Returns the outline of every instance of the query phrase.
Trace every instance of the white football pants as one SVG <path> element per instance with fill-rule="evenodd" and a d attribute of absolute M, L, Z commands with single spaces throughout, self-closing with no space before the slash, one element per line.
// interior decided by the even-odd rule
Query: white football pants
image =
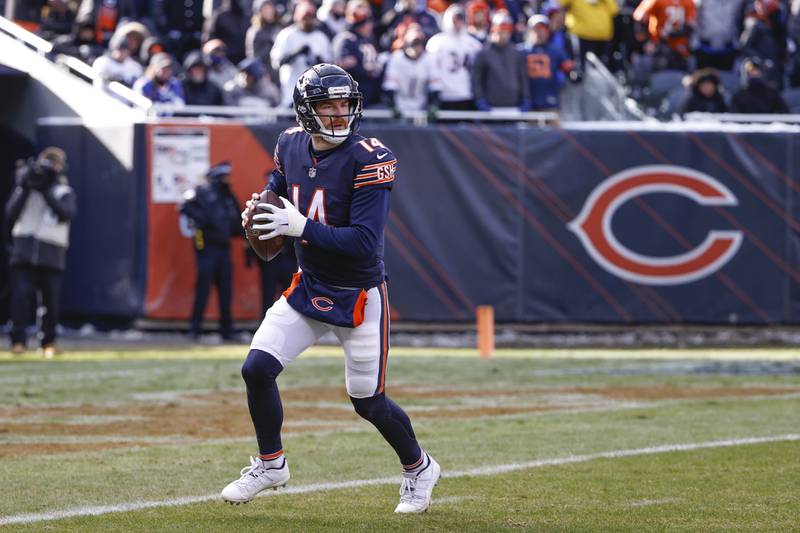
<path fill-rule="evenodd" d="M 284 368 L 328 331 L 332 331 L 344 347 L 346 387 L 348 394 L 355 398 L 367 398 L 383 392 L 389 345 L 389 312 L 387 288 L 385 282 L 368 290 L 363 323 L 355 328 L 341 327 L 324 323 L 302 315 L 292 308 L 283 296 L 268 310 L 263 321 L 253 337 L 250 348 L 264 351 L 274 356 Z"/>

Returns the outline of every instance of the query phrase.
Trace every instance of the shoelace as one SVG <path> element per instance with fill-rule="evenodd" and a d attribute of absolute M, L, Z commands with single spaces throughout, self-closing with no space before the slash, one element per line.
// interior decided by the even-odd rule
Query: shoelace
<path fill-rule="evenodd" d="M 244 467 L 240 472 L 240 476 L 243 478 L 249 474 L 253 479 L 259 475 L 253 472 L 260 466 L 260 462 L 258 462 L 255 458 L 251 456 L 250 459 L 250 466 Z"/>
<path fill-rule="evenodd" d="M 404 476 L 401 485 L 399 492 L 401 497 L 401 501 L 412 501 L 416 498 L 425 498 L 417 495 L 416 486 L 417 478 L 412 478 Z"/>

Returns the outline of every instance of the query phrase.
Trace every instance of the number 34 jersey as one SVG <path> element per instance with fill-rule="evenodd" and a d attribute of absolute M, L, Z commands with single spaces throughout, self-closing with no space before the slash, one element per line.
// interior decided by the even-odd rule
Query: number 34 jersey
<path fill-rule="evenodd" d="M 385 280 L 384 257 L 384 229 L 389 215 L 389 195 L 395 179 L 397 160 L 393 153 L 377 139 L 370 139 L 354 134 L 336 148 L 323 152 L 315 152 L 312 147 L 311 138 L 301 127 L 286 129 L 279 137 L 275 152 L 275 165 L 268 188 L 288 199 L 308 220 L 302 236 L 295 240 L 295 249 L 302 271 L 327 284 L 344 287 L 372 288 Z"/>

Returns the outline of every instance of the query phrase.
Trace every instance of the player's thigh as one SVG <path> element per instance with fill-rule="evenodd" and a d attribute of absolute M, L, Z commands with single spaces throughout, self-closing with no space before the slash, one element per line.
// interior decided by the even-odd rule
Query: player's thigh
<path fill-rule="evenodd" d="M 327 330 L 326 326 L 299 313 L 288 304 L 285 297 L 281 297 L 268 310 L 263 321 L 253 337 L 250 348 L 264 351 L 274 356 L 285 367 L 301 353 L 316 342 L 319 337 Z"/>
<path fill-rule="evenodd" d="M 383 391 L 387 358 L 389 347 L 389 311 L 386 284 L 370 289 L 368 293 L 364 322 L 356 328 L 336 328 L 335 332 L 342 344 L 345 352 L 345 370 L 347 393 L 356 399 L 370 397 Z"/>

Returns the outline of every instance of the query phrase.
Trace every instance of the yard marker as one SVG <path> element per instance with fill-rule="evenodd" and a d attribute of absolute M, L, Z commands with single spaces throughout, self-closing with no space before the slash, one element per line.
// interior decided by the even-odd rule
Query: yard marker
<path fill-rule="evenodd" d="M 495 327 L 494 322 L 494 310 L 493 306 L 484 305 L 476 307 L 477 323 L 477 346 L 479 353 L 482 358 L 489 358 L 493 356 L 495 351 L 495 346 L 494 331 Z"/>
<path fill-rule="evenodd" d="M 785 434 L 772 436 L 743 438 L 682 444 L 668 444 L 635 449 L 617 450 L 580 455 L 571 455 L 562 457 L 502 465 L 487 466 L 468 470 L 445 472 L 442 477 L 449 478 L 472 476 L 494 475 L 521 470 L 586 462 L 598 459 L 611 459 L 674 452 L 779 442 L 800 441 L 800 434 Z M 119 512 L 128 512 L 153 508 L 179 506 L 218 500 L 222 502 L 218 492 L 206 495 L 182 497 L 164 500 L 142 501 L 100 506 L 89 506 L 55 511 L 4 516 L 0 517 L 0 526 L 12 524 L 22 524 L 86 516 L 97 516 Z M 279 496 L 283 494 L 301 494 L 397 483 L 400 476 L 303 485 L 292 487 L 278 491 L 264 491 L 258 497 Z"/>

